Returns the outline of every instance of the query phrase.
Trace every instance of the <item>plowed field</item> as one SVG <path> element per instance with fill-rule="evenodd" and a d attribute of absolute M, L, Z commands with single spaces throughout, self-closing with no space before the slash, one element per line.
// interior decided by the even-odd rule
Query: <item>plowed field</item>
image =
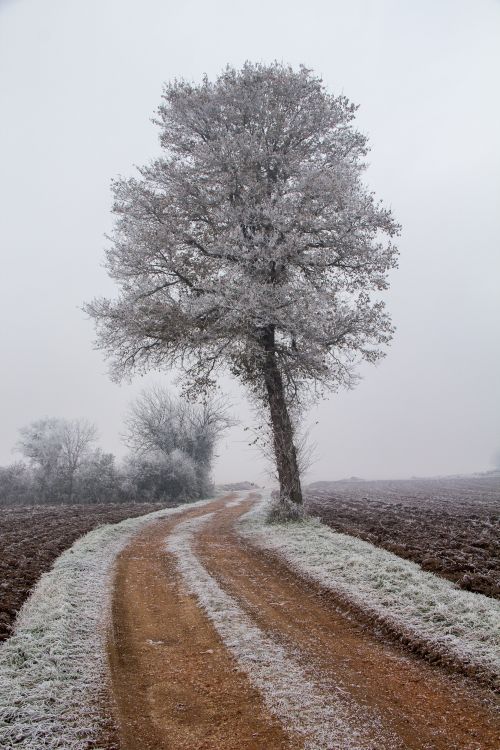
<path fill-rule="evenodd" d="M 458 477 L 435 480 L 320 482 L 308 487 L 307 504 L 309 512 L 318 516 L 336 531 L 356 536 L 420 564 L 422 568 L 454 581 L 462 588 L 500 598 L 500 474 L 465 478 Z"/>
<path fill-rule="evenodd" d="M 16 614 L 39 577 L 50 568 L 55 559 L 79 537 L 100 525 L 107 523 L 116 523 L 126 518 L 139 516 L 166 506 L 155 504 L 116 504 L 84 506 L 69 505 L 21 507 L 0 507 L 0 642 L 9 637 Z"/>

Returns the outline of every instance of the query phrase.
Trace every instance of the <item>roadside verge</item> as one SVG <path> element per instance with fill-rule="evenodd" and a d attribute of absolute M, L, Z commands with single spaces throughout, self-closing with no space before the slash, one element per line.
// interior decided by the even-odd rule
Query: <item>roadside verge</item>
<path fill-rule="evenodd" d="M 484 684 L 498 688 L 500 679 L 500 602 L 480 594 L 463 591 L 451 582 L 424 571 L 418 565 L 357 538 L 334 532 L 318 519 L 311 518 L 299 523 L 266 524 L 268 498 L 264 498 L 258 505 L 243 517 L 239 524 L 239 531 L 257 546 L 277 555 L 298 573 L 329 591 L 346 607 L 366 617 L 378 627 L 389 632 L 411 649 L 475 678 Z"/>

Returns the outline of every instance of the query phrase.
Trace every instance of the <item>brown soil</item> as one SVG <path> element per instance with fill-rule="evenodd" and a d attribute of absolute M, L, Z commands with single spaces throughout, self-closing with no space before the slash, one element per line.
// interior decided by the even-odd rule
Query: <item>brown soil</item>
<path fill-rule="evenodd" d="M 436 479 L 432 480 L 319 482 L 307 488 L 307 506 L 310 513 L 318 516 L 336 531 L 356 536 L 420 564 L 422 568 L 452 580 L 464 589 L 500 599 L 500 473 L 490 475 Z"/>
<path fill-rule="evenodd" d="M 10 636 L 15 618 L 18 611 L 41 575 L 50 569 L 55 559 L 77 539 L 99 525 L 118 522 L 126 518 L 139 516 L 163 508 L 165 504 L 128 504 L 119 504 L 40 506 L 23 507 L 19 506 L 1 506 L 0 511 L 1 516 L 0 533 L 0 642 Z"/>
<path fill-rule="evenodd" d="M 210 622 L 198 607 L 195 598 L 184 593 L 171 556 L 164 551 L 164 541 L 169 532 L 181 520 L 177 517 L 154 523 L 137 536 L 118 558 L 114 592 L 112 632 L 109 647 L 112 683 L 122 750 L 243 750 L 299 748 L 300 744 L 293 742 L 264 706 L 261 698 L 221 643 Z M 205 509 L 194 509 L 182 515 L 182 519 L 206 513 Z M 221 500 L 209 505 L 211 510 L 224 506 Z"/>
<path fill-rule="evenodd" d="M 165 538 L 179 521 L 224 507 L 223 500 L 152 525 L 139 534 L 119 558 L 115 585 L 110 664 L 122 750 L 176 750 L 224 750 L 244 748 L 266 750 L 303 747 L 303 741 L 286 733 L 268 713 L 261 699 L 225 649 L 211 623 L 197 605 L 195 598 L 184 593 L 171 556 L 164 551 Z M 246 543 L 234 530 L 235 519 L 248 508 L 249 502 L 216 513 L 198 533 L 195 550 L 208 570 L 251 616 L 256 625 L 299 653 L 304 671 L 332 680 L 356 702 L 381 716 L 383 729 L 397 737 L 395 747 L 407 750 L 495 750 L 499 747 L 500 724 L 491 692 L 402 651 L 397 645 L 369 632 L 319 591 L 282 564 Z M 386 746 L 374 739 L 374 750 Z"/>

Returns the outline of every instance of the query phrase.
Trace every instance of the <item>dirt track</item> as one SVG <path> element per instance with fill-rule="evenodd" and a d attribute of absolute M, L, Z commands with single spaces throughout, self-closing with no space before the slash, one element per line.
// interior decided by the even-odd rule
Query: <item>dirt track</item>
<path fill-rule="evenodd" d="M 247 510 L 252 501 L 225 507 L 229 497 L 147 527 L 121 554 L 117 567 L 114 594 L 112 635 L 109 645 L 111 675 L 122 750 L 237 750 L 320 747 L 324 750 L 336 750 L 349 744 L 320 744 L 306 730 L 297 733 L 295 716 L 283 726 L 271 713 L 262 696 L 225 645 L 194 595 L 188 593 L 173 556 L 164 545 L 189 518 L 211 514 L 195 532 L 191 549 L 223 591 L 230 595 L 263 636 L 275 640 L 323 693 L 317 700 L 322 705 L 331 699 L 351 724 L 353 737 L 360 731 L 362 738 L 351 746 L 383 750 L 497 750 L 500 728 L 488 692 L 434 667 L 369 633 L 315 589 L 274 560 L 246 544 L 234 531 L 234 520 Z"/>

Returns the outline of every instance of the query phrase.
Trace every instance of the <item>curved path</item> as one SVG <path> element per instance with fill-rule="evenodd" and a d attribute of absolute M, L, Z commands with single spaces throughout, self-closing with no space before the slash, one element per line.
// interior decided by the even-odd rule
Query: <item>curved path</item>
<path fill-rule="evenodd" d="M 153 522 L 118 557 L 113 600 L 113 617 L 109 649 L 113 694 L 122 750 L 295 750 L 498 750 L 500 726 L 489 692 L 431 665 L 366 630 L 333 602 L 274 558 L 249 545 L 234 529 L 236 519 L 250 508 L 256 498 L 230 495 L 169 519 Z"/>

